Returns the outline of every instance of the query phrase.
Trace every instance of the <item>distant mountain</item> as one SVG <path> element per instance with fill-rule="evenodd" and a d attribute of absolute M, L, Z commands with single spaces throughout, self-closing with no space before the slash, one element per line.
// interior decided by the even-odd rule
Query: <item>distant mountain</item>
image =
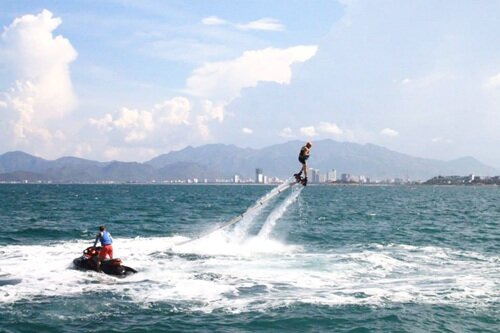
<path fill-rule="evenodd" d="M 17 171 L 25 171 L 34 172 L 43 171 L 47 169 L 50 162 L 44 159 L 30 155 L 21 151 L 15 151 L 11 152 L 8 152 L 0 156 L 0 173 L 7 173 Z"/>
<path fill-rule="evenodd" d="M 52 168 L 65 167 L 69 167 L 73 166 L 82 167 L 82 166 L 87 167 L 103 167 L 111 163 L 112 162 L 98 162 L 81 158 L 75 157 L 71 157 L 65 156 L 67 157 L 62 157 L 54 161 L 51 165 Z"/>
<path fill-rule="evenodd" d="M 449 161 L 448 164 L 449 164 L 455 168 L 462 169 L 481 170 L 486 166 L 480 162 L 472 157 L 463 157 L 461 158 Z M 472 173 L 474 172 L 469 172 Z"/>
<path fill-rule="evenodd" d="M 128 181 L 139 182 L 146 182 L 151 181 L 157 179 L 157 173 L 156 169 L 149 165 L 135 162 L 117 162 L 115 161 L 106 166 L 102 168 L 101 179 L 122 182 Z"/>
<path fill-rule="evenodd" d="M 236 173 L 249 177 L 255 173 L 255 168 L 260 166 L 254 163 L 252 158 L 260 151 L 247 148 L 239 148 L 233 145 L 214 144 L 210 144 L 195 148 L 189 146 L 179 151 L 176 151 L 161 155 L 145 163 L 152 166 L 164 169 L 175 165 L 182 162 L 184 166 L 191 164 L 205 167 L 204 172 L 220 178 L 230 178 Z"/>
<path fill-rule="evenodd" d="M 0 156 L 0 173 L 4 173 L 18 171 L 28 171 L 37 173 L 44 172 L 50 169 L 56 169 L 68 167 L 75 167 L 79 168 L 86 167 L 101 167 L 110 163 L 98 162 L 75 157 L 62 157 L 53 161 L 46 160 L 26 153 L 21 151 L 14 151 L 12 152 L 8 152 Z"/>
<path fill-rule="evenodd" d="M 0 156 L 0 181 L 10 181 L 23 180 L 65 182 L 91 182 L 104 181 L 127 182 L 146 182 L 195 178 L 212 180 L 224 178 L 228 179 L 237 174 L 244 178 L 254 178 L 255 168 L 262 168 L 266 175 L 285 178 L 298 171 L 300 167 L 297 156 L 303 141 L 292 141 L 259 149 L 240 148 L 233 145 L 213 144 L 186 148 L 160 155 L 144 163 L 115 161 L 109 162 L 101 162 L 72 157 L 63 157 L 52 161 L 33 156 L 19 151 L 6 153 Z M 444 176 L 473 174 L 483 176 L 500 174 L 497 170 L 482 163 L 471 157 L 465 157 L 450 161 L 444 161 L 414 157 L 371 144 L 364 145 L 353 143 L 339 142 L 332 140 L 315 141 L 308 165 L 324 172 L 335 168 L 338 173 L 349 173 L 355 175 L 363 175 L 373 179 L 408 178 L 415 180 L 426 180 L 438 175 Z"/>
<path fill-rule="evenodd" d="M 158 170 L 158 178 L 163 180 L 167 180 L 192 179 L 196 178 L 201 179 L 208 179 L 212 180 L 219 179 L 223 178 L 222 174 L 215 169 L 195 162 L 175 162 L 163 167 Z"/>
<path fill-rule="evenodd" d="M 47 181 L 51 179 L 49 178 L 44 175 L 37 173 L 26 171 L 16 171 L 12 172 L 4 173 L 0 174 L 0 181 L 11 182 L 23 182 L 25 181 L 32 182 Z"/>
<path fill-rule="evenodd" d="M 308 165 L 324 172 L 335 168 L 338 173 L 350 173 L 356 175 L 364 175 L 375 179 L 398 178 L 406 178 L 424 180 L 437 175 L 465 175 L 473 173 L 480 175 L 493 175 L 498 174 L 497 170 L 481 163 L 473 158 L 467 157 L 451 161 L 444 161 L 414 157 L 371 144 L 360 144 L 327 140 L 322 140 L 314 143 L 311 156 Z M 253 177 L 256 167 L 262 168 L 265 174 L 282 177 L 286 177 L 298 171 L 300 167 L 297 157 L 299 149 L 303 145 L 303 141 L 292 141 L 285 143 L 271 146 L 261 149 L 243 149 L 235 146 L 218 144 L 201 146 L 196 148 L 191 147 L 161 155 L 145 163 L 158 167 L 167 167 L 176 162 L 191 163 L 197 163 L 215 169 L 223 177 L 228 178 L 237 173 L 244 177 Z"/>

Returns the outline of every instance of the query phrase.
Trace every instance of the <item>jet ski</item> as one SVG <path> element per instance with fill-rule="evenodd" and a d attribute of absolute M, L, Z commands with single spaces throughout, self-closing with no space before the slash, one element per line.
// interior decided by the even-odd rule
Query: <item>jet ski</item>
<path fill-rule="evenodd" d="M 92 270 L 97 271 L 97 265 L 98 255 L 101 247 L 95 247 L 91 246 L 84 250 L 82 256 L 73 260 L 73 264 L 79 269 L 86 270 Z M 101 271 L 106 274 L 118 276 L 125 276 L 133 273 L 137 273 L 137 271 L 130 267 L 123 265 L 121 259 L 115 258 L 117 259 L 102 260 L 100 267 Z"/>

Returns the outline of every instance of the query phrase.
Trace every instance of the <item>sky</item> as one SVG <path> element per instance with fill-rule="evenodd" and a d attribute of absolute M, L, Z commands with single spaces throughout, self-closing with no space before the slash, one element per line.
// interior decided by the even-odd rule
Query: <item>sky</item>
<path fill-rule="evenodd" d="M 495 167 L 500 168 L 500 26 L 498 1 L 396 1 L 316 0 L 250 1 L 169 1 L 141 0 L 32 1 L 2 0 L 0 6 L 0 152 L 19 150 L 50 159 L 71 155 L 96 160 L 146 161 L 162 153 L 210 143 L 234 144 L 241 147 L 259 148 L 292 140 L 313 141 L 329 138 L 339 141 L 377 144 L 408 155 L 446 160 L 469 156 Z"/>

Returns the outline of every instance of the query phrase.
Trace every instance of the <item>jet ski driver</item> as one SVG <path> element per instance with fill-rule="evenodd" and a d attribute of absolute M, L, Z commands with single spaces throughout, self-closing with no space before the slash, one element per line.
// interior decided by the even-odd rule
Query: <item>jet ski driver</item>
<path fill-rule="evenodd" d="M 108 255 L 110 259 L 113 259 L 113 250 L 112 243 L 113 241 L 111 235 L 106 229 L 107 228 L 103 225 L 102 224 L 99 228 L 100 232 L 97 235 L 93 246 L 95 247 L 98 241 L 100 241 L 101 245 L 101 249 L 99 252 L 96 268 L 97 271 L 100 271 L 101 262 L 105 259 L 107 255 Z"/>

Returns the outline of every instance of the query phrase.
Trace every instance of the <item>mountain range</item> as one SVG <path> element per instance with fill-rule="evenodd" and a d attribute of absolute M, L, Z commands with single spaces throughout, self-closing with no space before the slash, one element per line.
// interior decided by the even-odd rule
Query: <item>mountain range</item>
<path fill-rule="evenodd" d="M 269 146 L 261 149 L 241 148 L 233 145 L 211 144 L 195 147 L 189 146 L 181 150 L 163 154 L 143 163 L 114 161 L 102 162 L 74 157 L 64 157 L 54 160 L 48 160 L 19 151 L 10 152 L 0 155 L 0 181 L 18 181 L 91 182 L 111 181 L 120 182 L 143 182 L 181 180 L 196 178 L 212 181 L 216 179 L 231 179 L 236 173 L 243 178 L 254 178 L 256 168 L 262 168 L 265 175 L 286 178 L 298 171 L 300 167 L 297 156 L 303 142 L 299 141 L 290 141 L 285 143 Z M 377 145 L 342 142 L 327 139 L 314 142 L 308 165 L 323 172 L 336 168 L 338 174 L 347 173 L 369 177 L 373 179 L 406 178 L 414 180 L 425 180 L 438 175 L 463 175 L 474 174 L 484 176 L 498 175 L 498 170 L 486 165 L 471 157 L 465 157 L 449 161 L 421 158 L 399 153 Z"/>

